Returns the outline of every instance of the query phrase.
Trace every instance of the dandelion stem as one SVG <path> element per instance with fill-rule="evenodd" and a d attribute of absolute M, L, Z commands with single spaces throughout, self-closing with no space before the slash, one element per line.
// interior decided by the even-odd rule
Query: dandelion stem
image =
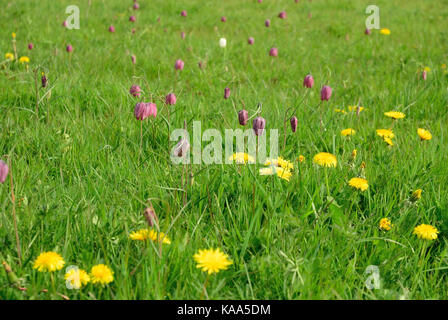
<path fill-rule="evenodd" d="M 209 299 L 206 288 L 209 280 L 209 274 L 207 274 L 207 276 L 203 286 L 203 290 L 201 294 L 200 300 L 203 300 L 204 294 L 207 300 L 208 299 Z"/>
<path fill-rule="evenodd" d="M 327 195 L 330 196 L 330 192 L 328 178 L 328 170 L 326 166 L 325 168 L 325 175 L 326 185 L 327 191 Z"/>

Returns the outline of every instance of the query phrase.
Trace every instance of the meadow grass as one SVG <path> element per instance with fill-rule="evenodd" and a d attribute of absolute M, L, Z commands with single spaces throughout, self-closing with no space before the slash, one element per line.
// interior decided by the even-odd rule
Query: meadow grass
<path fill-rule="evenodd" d="M 23 292 L 9 285 L 4 269 L 0 271 L 0 299 L 62 299 L 56 292 L 74 299 L 200 299 L 206 275 L 197 268 L 193 256 L 199 249 L 219 247 L 233 260 L 233 266 L 210 277 L 207 292 L 209 299 L 447 299 L 448 172 L 447 167 L 447 73 L 440 66 L 447 62 L 447 1 L 379 0 L 381 26 L 392 30 L 388 37 L 374 30 L 370 36 L 364 35 L 367 1 L 356 0 L 276 1 L 237 0 L 217 1 L 140 1 L 140 10 L 132 11 L 132 1 L 52 1 L 6 0 L 0 12 L 0 60 L 12 50 L 11 33 L 15 31 L 19 56 L 30 56 L 29 68 L 16 62 L 0 65 L 0 159 L 9 160 L 13 175 L 19 236 L 23 258 L 20 266 L 16 249 L 9 180 L 0 186 L 0 258 L 11 266 L 27 289 Z M 194 181 L 187 186 L 188 198 L 184 207 L 181 186 L 182 167 L 171 164 L 169 133 L 187 121 L 190 131 L 193 121 L 201 121 L 202 129 L 215 128 L 221 131 L 239 127 L 236 112 L 244 106 L 251 117 L 261 102 L 267 130 L 279 128 L 281 156 L 294 162 L 293 176 L 289 182 L 274 176 L 259 176 L 258 165 L 191 165 Z M 88 270 L 95 264 L 106 263 L 114 272 L 114 282 L 104 287 L 91 284 L 80 290 L 66 289 L 63 269 L 51 275 L 31 269 L 37 256 L 44 251 L 57 251 L 67 263 Z M 158 244 L 131 241 L 128 233 L 146 227 L 143 211 L 151 200 L 160 222 L 160 228 L 173 242 L 162 247 L 161 255 Z M 132 115 L 137 99 L 128 94 L 131 84 L 139 84 L 144 92 L 144 100 L 157 102 L 159 115 L 143 123 L 143 143 L 140 149 L 140 123 Z M 80 30 L 69 30 L 61 26 L 67 5 L 79 5 L 81 16 Z M 51 88 L 35 114 L 34 70 L 46 72 L 50 86 L 38 90 L 41 97 Z M 424 241 L 412 234 L 414 227 L 424 222 L 440 230 L 437 241 Z M 298 128 L 295 134 L 287 127 L 286 145 L 283 149 L 283 130 L 286 108 L 297 106 Z M 322 169 L 311 162 L 314 155 L 323 151 L 335 154 L 338 160 L 337 168 Z M 376 265 L 380 269 L 381 289 L 370 290 L 365 286 L 367 266 Z M 370 186 L 364 193 L 348 187 L 348 179 L 364 173 Z M 394 146 L 389 147 L 374 131 L 394 125 Z M 172 91 L 177 95 L 177 104 L 172 106 L 169 126 L 163 97 Z M 333 88 L 333 96 L 318 107 L 320 88 L 326 84 Z M 357 117 L 355 112 L 338 113 L 333 110 L 359 104 L 366 108 Z M 383 114 L 391 110 L 403 111 L 407 117 L 394 122 Z M 420 142 L 416 128 L 430 129 L 434 139 Z M 304 89 L 301 83 L 308 72 L 316 78 L 313 89 Z M 388 232 L 379 229 L 379 220 L 387 216 L 395 226 Z M 412 205 L 408 202 L 411 192 L 422 188 L 422 198 Z M 173 66 L 177 59 L 185 60 L 185 69 L 176 75 Z M 350 138 L 340 136 L 341 129 L 354 128 L 357 134 Z M 273 45 L 280 51 L 276 59 L 267 54 Z M 425 82 L 420 73 L 425 66 L 431 67 Z M 231 99 L 223 99 L 224 87 L 231 88 Z M 220 37 L 227 38 L 227 48 L 218 47 Z M 284 9 L 289 16 L 284 21 L 276 17 Z M 69 43 L 75 49 L 70 55 L 64 50 Z M 256 38 L 253 46 L 246 44 L 249 36 Z M 265 28 L 264 19 L 271 19 L 271 27 Z M 36 46 L 31 52 L 26 47 L 30 41 Z M 137 17 L 135 24 L 128 21 L 130 14 Z M 135 54 L 138 62 L 133 66 L 130 55 Z M 187 18 L 180 17 L 181 10 L 188 10 Z M 198 68 L 198 61 L 206 62 L 206 68 Z M 305 156 L 305 162 L 298 163 L 299 154 Z M 106 31 L 113 23 L 116 33 Z M 321 113 L 326 131 L 320 128 Z M 328 173 L 329 196 L 324 174 Z M 227 17 L 227 23 L 219 22 L 222 15 Z M 353 162 L 352 149 L 358 150 Z"/>

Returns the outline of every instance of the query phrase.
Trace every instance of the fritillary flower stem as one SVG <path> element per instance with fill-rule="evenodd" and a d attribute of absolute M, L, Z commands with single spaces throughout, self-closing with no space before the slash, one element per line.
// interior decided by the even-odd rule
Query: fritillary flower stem
<path fill-rule="evenodd" d="M 10 186 L 11 192 L 12 210 L 14 226 L 15 237 L 16 241 L 16 245 L 19 261 L 19 265 L 21 268 L 22 262 L 22 256 L 21 252 L 20 241 L 18 231 L 16 214 L 15 205 L 15 197 L 14 190 L 13 177 L 12 166 L 10 162 L 9 166 L 10 170 Z"/>
<path fill-rule="evenodd" d="M 320 130 L 322 130 L 323 124 L 322 116 L 322 112 L 321 108 L 322 102 L 320 101 L 317 107 L 317 109 L 320 115 Z"/>
<path fill-rule="evenodd" d="M 38 117 L 39 107 L 39 96 L 38 79 L 38 68 L 37 67 L 34 71 L 35 85 L 36 105 L 35 108 L 36 117 Z"/>
<path fill-rule="evenodd" d="M 210 275 L 208 273 L 205 281 L 203 285 L 203 290 L 201 294 L 200 300 L 203 300 L 204 294 L 207 300 L 208 299 L 209 299 L 206 288 L 207 287 Z"/>
<path fill-rule="evenodd" d="M 143 121 L 140 121 L 141 124 L 140 129 L 140 144 L 139 157 L 139 161 L 142 153 L 142 148 L 143 138 L 142 140 L 143 132 Z"/>
<path fill-rule="evenodd" d="M 183 169 L 185 177 L 184 179 L 185 183 L 185 187 L 183 199 L 183 204 L 184 208 L 186 206 L 187 198 L 188 179 L 188 171 L 189 171 L 186 163 L 183 164 Z M 184 122 L 184 129 L 187 130 L 187 123 L 185 119 Z"/>

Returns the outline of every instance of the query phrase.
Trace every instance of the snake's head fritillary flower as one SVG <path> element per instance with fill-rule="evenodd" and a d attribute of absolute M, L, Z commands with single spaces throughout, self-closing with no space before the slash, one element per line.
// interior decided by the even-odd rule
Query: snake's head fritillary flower
<path fill-rule="evenodd" d="M 278 49 L 274 47 L 270 49 L 269 54 L 269 55 L 273 57 L 277 57 L 278 55 Z"/>
<path fill-rule="evenodd" d="M 188 140 L 189 139 L 183 138 L 179 140 L 173 151 L 174 156 L 179 157 L 185 157 L 190 148 L 190 144 Z"/>
<path fill-rule="evenodd" d="M 323 86 L 321 92 L 321 100 L 324 101 L 328 101 L 330 98 L 332 94 L 332 88 L 329 86 Z"/>
<path fill-rule="evenodd" d="M 71 52 L 73 51 L 73 46 L 69 44 L 66 48 L 66 51 L 70 53 Z"/>
<path fill-rule="evenodd" d="M 176 70 L 183 70 L 184 66 L 184 62 L 182 60 L 178 59 L 177 61 L 176 59 L 175 65 L 176 66 L 174 66 Z"/>
<path fill-rule="evenodd" d="M 222 48 L 225 48 L 227 43 L 226 38 L 220 38 L 219 42 L 219 46 Z"/>
<path fill-rule="evenodd" d="M 173 93 L 169 93 L 166 97 L 165 101 L 167 105 L 172 105 L 176 104 L 177 98 L 175 94 Z"/>
<path fill-rule="evenodd" d="M 248 118 L 248 113 L 247 111 L 243 109 L 238 112 L 238 120 L 240 125 L 245 126 L 247 124 Z"/>
<path fill-rule="evenodd" d="M 256 136 L 258 136 L 262 135 L 265 128 L 266 122 L 266 121 L 263 117 L 259 116 L 253 120 L 253 129 L 255 133 Z"/>
<path fill-rule="evenodd" d="M 283 11 L 279 13 L 278 16 L 280 19 L 286 19 L 287 15 L 285 11 Z"/>
<path fill-rule="evenodd" d="M 294 116 L 290 119 L 291 130 L 295 133 L 297 129 L 298 123 L 298 118 L 295 116 Z"/>
<path fill-rule="evenodd" d="M 221 18 L 221 22 L 226 22 L 227 20 L 225 16 L 222 16 Z"/>
<path fill-rule="evenodd" d="M 312 87 L 314 84 L 314 79 L 311 74 L 307 74 L 309 75 L 306 75 L 303 82 L 303 86 L 307 88 L 312 88 Z"/>
<path fill-rule="evenodd" d="M 187 12 L 188 11 L 184 10 L 181 12 L 181 16 L 183 17 L 187 17 Z"/>
<path fill-rule="evenodd" d="M 186 35 L 186 33 L 185 32 L 181 32 L 181 38 L 184 39 L 185 39 Z"/>
<path fill-rule="evenodd" d="M 141 102 L 136 104 L 134 111 L 134 116 L 135 116 L 137 120 L 144 120 L 149 117 L 151 116 L 156 117 L 157 115 L 157 109 L 156 104 L 152 103 L 147 103 Z"/>
<path fill-rule="evenodd" d="M 131 55 L 131 62 L 134 64 L 136 64 L 136 57 L 133 53 L 133 55 Z"/>
<path fill-rule="evenodd" d="M 36 269 L 41 272 L 53 272 L 62 269 L 65 263 L 64 259 L 63 259 L 58 253 L 54 252 L 49 251 L 51 252 L 45 252 L 40 254 L 36 259 L 33 266 L 33 269 Z"/>
<path fill-rule="evenodd" d="M 432 138 L 432 133 L 431 135 L 430 131 L 420 128 L 418 128 L 417 132 L 419 136 L 422 141 L 427 140 L 431 140 Z"/>
<path fill-rule="evenodd" d="M 422 72 L 422 79 L 425 80 L 427 79 L 427 72 L 428 71 L 424 70 Z"/>
<path fill-rule="evenodd" d="M 132 15 L 132 16 L 129 17 L 129 21 L 131 22 L 135 22 L 136 21 L 136 17 Z"/>
<path fill-rule="evenodd" d="M 254 38 L 253 37 L 249 37 L 248 39 L 248 43 L 249 45 L 253 45 L 254 43 Z"/>
<path fill-rule="evenodd" d="M 0 183 L 4 183 L 6 180 L 9 170 L 9 168 L 7 164 L 2 160 L 0 160 Z"/>
<path fill-rule="evenodd" d="M 113 33 L 115 32 L 115 28 L 112 24 L 110 27 L 109 25 L 108 31 L 112 33 Z"/>
<path fill-rule="evenodd" d="M 114 279 L 113 274 L 114 274 L 112 270 L 107 266 L 103 264 L 99 264 L 94 266 L 93 266 L 90 273 L 90 278 L 92 283 L 95 284 L 99 284 L 103 285 L 111 283 Z"/>
<path fill-rule="evenodd" d="M 141 88 L 137 85 L 132 85 L 129 91 L 132 96 L 137 97 L 141 96 Z"/>
<path fill-rule="evenodd" d="M 230 88 L 226 87 L 224 90 L 224 99 L 228 99 L 230 96 Z"/>
<path fill-rule="evenodd" d="M 68 25 L 67 21 L 63 21 L 62 25 L 63 27 L 67 27 Z"/>
<path fill-rule="evenodd" d="M 209 275 L 213 273 L 217 273 L 222 270 L 226 270 L 233 262 L 229 259 L 227 254 L 223 253 L 219 248 L 213 249 L 200 250 L 194 255 L 194 259 L 197 263 L 197 267 L 203 271 L 208 273 Z"/>
<path fill-rule="evenodd" d="M 266 20 L 265 21 L 265 26 L 268 27 L 270 26 L 270 20 L 268 19 Z"/>
<path fill-rule="evenodd" d="M 134 10 L 138 10 L 140 7 L 138 3 L 136 1 L 133 5 L 133 8 Z"/>
<path fill-rule="evenodd" d="M 35 47 L 34 46 L 33 43 L 29 43 L 28 45 L 28 49 L 31 50 Z"/>
<path fill-rule="evenodd" d="M 364 35 L 370 35 L 371 34 L 371 30 L 372 29 L 366 28 L 364 33 L 366 34 Z"/>
<path fill-rule="evenodd" d="M 48 80 L 44 72 L 42 72 L 41 80 L 42 88 L 45 88 L 47 86 Z"/>
<path fill-rule="evenodd" d="M 152 227 L 157 221 L 157 216 L 154 209 L 151 207 L 149 207 L 145 209 L 143 214 L 144 214 L 145 219 L 149 227 Z"/>

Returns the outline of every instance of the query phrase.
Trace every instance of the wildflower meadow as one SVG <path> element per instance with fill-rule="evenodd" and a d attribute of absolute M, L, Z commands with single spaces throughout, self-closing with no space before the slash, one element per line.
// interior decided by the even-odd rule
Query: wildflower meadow
<path fill-rule="evenodd" d="M 60 0 L 3 0 L 0 6 L 0 271 L 0 300 L 154 299 L 158 300 L 347 299 L 448 299 L 448 41 L 446 1 L 397 0 L 393 1 L 335 0 Z"/>

